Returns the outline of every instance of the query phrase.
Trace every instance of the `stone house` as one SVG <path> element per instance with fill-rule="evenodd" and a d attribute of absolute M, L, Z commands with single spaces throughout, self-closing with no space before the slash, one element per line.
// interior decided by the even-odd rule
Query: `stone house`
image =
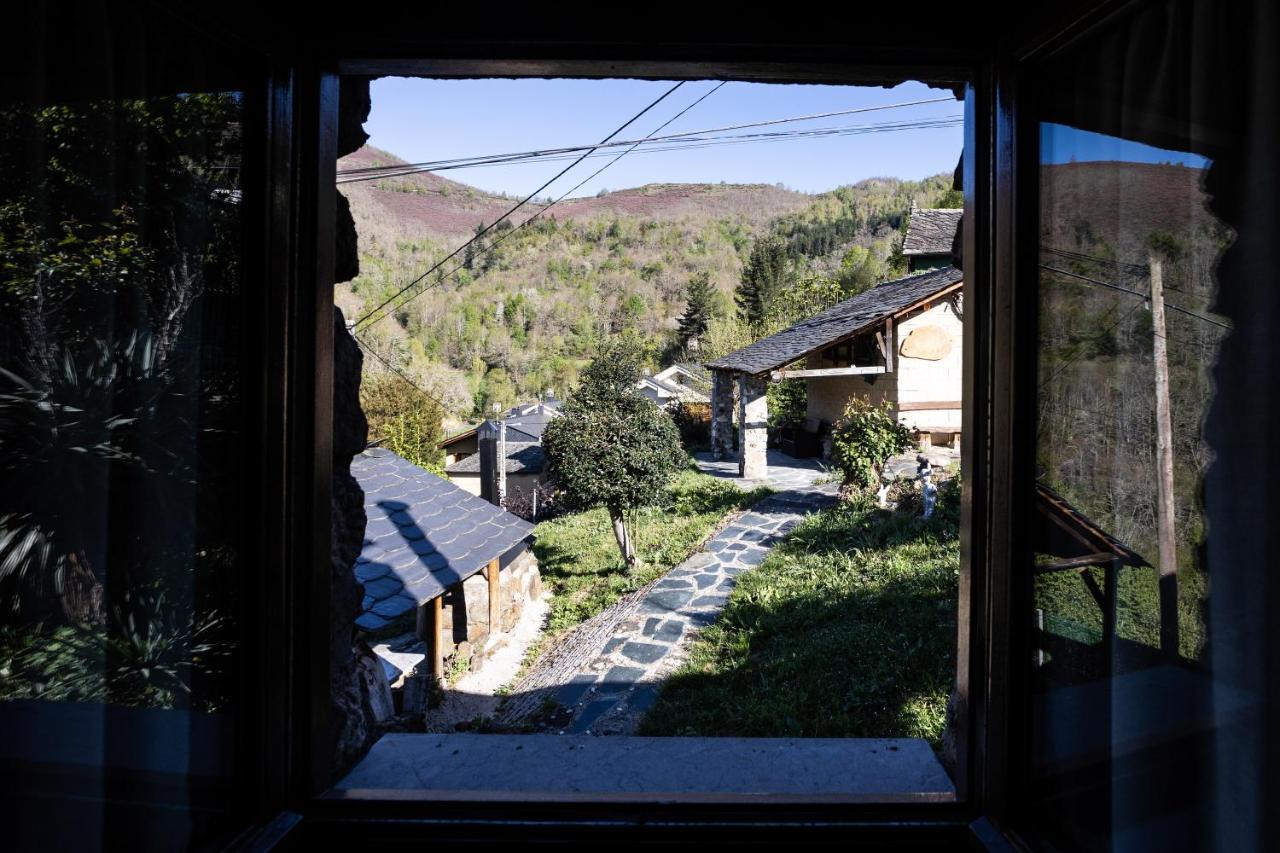
<path fill-rule="evenodd" d="M 426 663 L 432 675 L 440 677 L 455 658 L 474 667 L 501 642 L 502 635 L 516 624 L 525 606 L 543 594 L 536 558 L 530 549 L 533 525 L 382 448 L 370 448 L 354 458 L 350 469 L 365 494 L 366 524 L 362 549 L 353 570 L 365 593 L 356 625 L 368 633 L 384 633 L 406 614 L 415 613 L 415 631 L 426 647 Z"/>
<path fill-rule="evenodd" d="M 806 429 L 814 433 L 827 433 L 851 397 L 861 396 L 874 403 L 888 403 L 895 417 L 925 439 L 957 443 L 961 427 L 962 359 L 962 272 L 948 265 L 879 285 L 766 338 L 707 364 L 713 374 L 712 445 L 717 458 L 732 456 L 733 409 L 736 384 L 740 441 L 739 470 L 743 478 L 763 478 L 767 473 L 766 453 L 768 418 L 766 389 L 769 381 L 804 378 L 807 392 Z"/>
<path fill-rule="evenodd" d="M 515 406 L 503 413 L 500 418 L 489 420 L 446 439 L 437 446 L 445 452 L 445 472 L 449 480 L 469 493 L 498 504 L 497 438 L 499 429 L 505 430 L 504 494 L 531 493 L 545 481 L 544 472 L 545 462 L 540 441 L 547 424 L 560 414 L 558 401 L 549 395 L 536 402 Z"/>

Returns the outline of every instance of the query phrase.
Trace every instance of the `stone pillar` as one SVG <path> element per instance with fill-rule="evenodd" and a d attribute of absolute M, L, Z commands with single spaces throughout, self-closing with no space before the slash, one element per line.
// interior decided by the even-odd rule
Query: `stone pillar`
<path fill-rule="evenodd" d="M 712 370 L 711 420 L 711 446 L 713 458 L 717 460 L 732 458 L 734 453 L 732 441 L 733 417 L 733 376 L 731 372 L 722 370 Z"/>
<path fill-rule="evenodd" d="M 739 401 L 739 476 L 745 479 L 765 479 L 767 475 L 767 431 L 768 425 L 767 378 L 740 374 L 738 379 Z"/>

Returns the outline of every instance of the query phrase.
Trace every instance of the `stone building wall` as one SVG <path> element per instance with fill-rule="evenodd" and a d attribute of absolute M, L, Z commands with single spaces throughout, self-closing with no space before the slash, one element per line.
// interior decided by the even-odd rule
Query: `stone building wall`
<path fill-rule="evenodd" d="M 510 631 L 516 624 L 527 605 L 542 596 L 543 588 L 537 562 L 532 550 L 527 550 L 500 571 L 500 625 L 498 633 L 493 632 L 489 623 L 489 585 L 483 573 L 476 574 L 464 581 L 459 590 L 454 590 L 445 596 L 443 610 L 445 671 L 450 672 L 458 655 L 473 669 L 481 668 L 485 658 L 502 642 L 502 632 Z"/>

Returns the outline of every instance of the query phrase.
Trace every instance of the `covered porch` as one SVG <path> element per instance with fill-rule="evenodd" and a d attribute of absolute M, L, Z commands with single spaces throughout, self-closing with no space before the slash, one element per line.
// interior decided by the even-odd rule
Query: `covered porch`
<path fill-rule="evenodd" d="M 961 271 L 950 265 L 878 285 L 794 325 L 707 364 L 712 374 L 711 415 L 711 456 L 716 461 L 736 460 L 739 478 L 761 482 L 770 479 L 768 444 L 769 412 L 767 392 L 770 381 L 806 379 L 808 403 L 805 429 L 816 435 L 838 418 L 847 399 L 858 394 L 875 404 L 888 403 L 900 421 L 925 432 L 959 433 L 960 393 Z M 735 411 L 738 444 L 734 448 Z"/>

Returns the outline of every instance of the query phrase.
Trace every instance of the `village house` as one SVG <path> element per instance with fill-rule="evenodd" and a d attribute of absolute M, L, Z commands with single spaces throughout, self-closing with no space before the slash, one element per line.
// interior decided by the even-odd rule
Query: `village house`
<path fill-rule="evenodd" d="M 950 265 L 879 285 L 766 338 L 709 363 L 713 378 L 712 413 L 712 449 L 717 458 L 731 457 L 735 386 L 738 403 L 739 469 L 742 477 L 757 479 L 767 475 L 768 382 L 786 379 L 805 379 L 807 395 L 805 431 L 819 437 L 827 434 L 853 396 L 860 396 L 875 404 L 888 403 L 894 416 L 924 440 L 957 445 L 961 427 L 962 349 L 962 272 Z"/>
<path fill-rule="evenodd" d="M 545 460 L 540 441 L 546 425 L 559 414 L 559 402 L 549 395 L 538 402 L 512 407 L 499 418 L 485 421 L 477 426 L 446 439 L 438 445 L 445 453 L 445 471 L 450 481 L 468 493 L 499 505 L 505 496 L 520 493 L 532 495 L 545 481 Z M 503 470 L 498 469 L 499 444 L 503 446 Z"/>
<path fill-rule="evenodd" d="M 645 376 L 636 384 L 643 395 L 660 406 L 665 406 L 675 403 L 709 404 L 710 400 L 711 381 L 706 369 L 697 364 L 677 362 L 650 376 Z"/>
<path fill-rule="evenodd" d="M 371 448 L 353 458 L 351 470 L 364 493 L 366 521 L 363 546 L 352 570 L 365 591 L 356 625 L 371 637 L 386 637 L 408 613 L 416 613 L 412 634 L 392 637 L 388 646 L 376 648 L 383 660 L 389 681 L 398 685 L 415 659 L 421 661 L 421 675 L 442 678 L 446 664 L 476 668 L 503 642 L 503 634 L 515 625 L 527 604 L 543 594 L 537 562 L 530 548 L 533 525 L 382 448 Z"/>
<path fill-rule="evenodd" d="M 959 208 L 917 208 L 912 204 L 907 231 L 903 238 L 902 253 L 907 260 L 907 271 L 911 273 L 952 265 L 959 254 L 957 242 L 959 235 L 959 226 L 963 210 Z"/>

